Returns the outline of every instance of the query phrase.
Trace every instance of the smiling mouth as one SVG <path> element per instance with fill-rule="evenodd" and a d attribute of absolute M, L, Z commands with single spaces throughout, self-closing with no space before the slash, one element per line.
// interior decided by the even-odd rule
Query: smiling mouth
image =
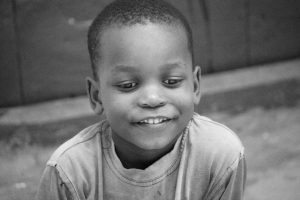
<path fill-rule="evenodd" d="M 170 118 L 164 117 L 149 117 L 151 118 L 147 118 L 142 120 L 136 123 L 141 124 L 148 124 L 152 125 L 159 124 L 172 120 Z"/>

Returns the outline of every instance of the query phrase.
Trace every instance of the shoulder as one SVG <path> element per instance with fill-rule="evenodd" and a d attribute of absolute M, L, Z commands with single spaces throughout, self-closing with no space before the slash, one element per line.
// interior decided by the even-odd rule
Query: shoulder
<path fill-rule="evenodd" d="M 77 199 L 83 199 L 85 191 L 82 189 L 91 183 L 91 177 L 96 177 L 95 171 L 93 165 L 98 162 L 96 154 L 98 154 L 102 147 L 98 148 L 101 142 L 100 138 L 101 126 L 102 122 L 88 127 L 83 130 L 60 146 L 52 155 L 48 161 L 46 169 L 45 169 L 42 181 L 44 185 L 43 194 L 48 195 L 46 196 L 56 195 L 55 191 L 56 192 L 61 193 L 66 185 L 65 191 L 69 191 L 71 196 Z M 52 191 L 49 193 L 50 186 Z"/>
<path fill-rule="evenodd" d="M 212 166 L 216 164 L 220 166 L 226 167 L 235 168 L 239 161 L 244 155 L 244 147 L 241 142 L 237 135 L 230 129 L 224 125 L 214 121 L 208 118 L 195 113 L 192 120 L 189 133 L 189 142 L 191 146 L 191 150 L 195 152 L 199 155 L 206 159 L 206 162 L 211 164 Z"/>
<path fill-rule="evenodd" d="M 102 162 L 102 158 L 101 137 L 103 122 L 101 122 L 88 127 L 83 130 L 60 146 L 51 156 L 47 163 L 47 167 L 53 167 L 57 172 L 57 174 L 64 184 L 71 186 L 68 189 L 80 196 L 83 194 L 82 188 L 88 188 L 87 185 L 92 185 L 93 177 L 97 177 L 97 171 L 99 166 Z"/>
<path fill-rule="evenodd" d="M 81 167 L 86 163 L 92 162 L 94 158 L 95 154 L 99 148 L 101 142 L 100 138 L 101 123 L 97 123 L 84 129 L 77 134 L 72 138 L 67 141 L 57 148 L 50 158 L 47 163 L 48 166 L 53 166 L 59 169 L 59 168 L 66 169 L 74 169 L 77 167 Z M 100 149 L 101 151 L 101 146 Z"/>
<path fill-rule="evenodd" d="M 178 169 L 182 171 L 184 181 L 187 181 L 191 191 L 198 191 L 199 199 L 213 199 L 206 197 L 217 194 L 221 190 L 225 183 L 229 181 L 232 174 L 239 169 L 239 163 L 243 163 L 244 157 L 244 148 L 241 142 L 235 133 L 227 127 L 208 118 L 195 113 L 188 126 L 188 133 L 186 138 L 184 150 L 183 149 L 181 160 L 181 168 Z"/>
<path fill-rule="evenodd" d="M 234 149 L 238 151 L 242 150 L 244 148 L 240 140 L 236 134 L 230 129 L 226 126 L 220 123 L 214 121 L 208 118 L 195 113 L 192 119 L 191 125 L 190 128 L 190 137 L 192 137 L 193 138 L 195 142 L 199 142 L 204 145 L 213 145 L 215 149 L 217 144 L 222 147 L 226 147 L 226 149 L 228 149 L 230 144 L 230 149 Z"/>

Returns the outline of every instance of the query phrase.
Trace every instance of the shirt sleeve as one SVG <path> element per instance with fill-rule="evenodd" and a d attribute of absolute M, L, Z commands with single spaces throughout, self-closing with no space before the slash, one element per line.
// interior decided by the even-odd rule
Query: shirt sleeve
<path fill-rule="evenodd" d="M 65 183 L 62 181 L 56 168 L 52 166 L 47 166 L 43 173 L 38 190 L 36 196 L 36 200 L 72 200 L 74 199 L 68 189 Z"/>
<path fill-rule="evenodd" d="M 225 182 L 224 183 L 218 190 L 212 199 L 213 200 L 242 200 L 243 198 L 245 186 L 246 178 L 246 162 L 244 156 L 242 158 L 241 157 L 237 166 L 233 171 L 227 175 L 229 176 L 225 178 Z"/>

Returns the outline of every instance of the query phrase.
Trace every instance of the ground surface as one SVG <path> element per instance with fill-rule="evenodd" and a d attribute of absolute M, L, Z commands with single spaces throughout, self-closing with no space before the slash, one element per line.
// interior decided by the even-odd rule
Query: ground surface
<path fill-rule="evenodd" d="M 264 110 L 259 108 L 255 108 L 243 113 L 232 116 L 225 115 L 218 112 L 214 118 L 218 119 L 226 124 L 237 132 L 246 148 L 246 152 L 248 168 L 248 176 L 246 192 L 246 200 L 295 200 L 300 198 L 300 145 L 300 106 L 288 108 L 279 108 L 271 110 Z"/>
<path fill-rule="evenodd" d="M 294 200 L 300 197 L 300 131 L 300 104 L 292 107 L 279 107 L 267 110 L 259 107 L 253 108 L 243 112 L 233 114 L 226 112 L 211 112 L 206 114 L 216 120 L 224 123 L 237 132 L 245 146 L 248 166 L 248 176 L 246 192 L 246 200 Z M 0 200 L 12 200 L 17 199 L 28 200 L 33 198 L 40 177 L 46 161 L 57 146 L 67 138 L 88 124 L 92 123 L 97 120 L 94 117 L 70 120 L 64 122 L 31 126 L 4 127 L 0 127 L 1 133 L 12 135 L 11 137 L 4 137 L 0 138 L 1 143 L 0 162 Z M 48 137 L 50 133 L 53 137 Z"/>

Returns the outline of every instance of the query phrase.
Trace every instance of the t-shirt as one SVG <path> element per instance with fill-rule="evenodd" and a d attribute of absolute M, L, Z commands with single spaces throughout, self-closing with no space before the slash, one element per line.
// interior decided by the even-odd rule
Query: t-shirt
<path fill-rule="evenodd" d="M 37 195 L 37 199 L 45 200 L 56 199 L 72 199 L 81 200 L 85 199 L 106 200 L 112 199 L 133 200 L 161 199 L 164 200 L 214 200 L 218 199 L 227 200 L 231 199 L 236 200 L 242 199 L 246 177 L 246 169 L 244 153 L 244 148 L 237 136 L 229 129 L 225 126 L 200 115 L 195 113 L 193 117 L 179 138 L 171 151 L 145 169 L 128 169 L 124 168 L 115 151 L 115 148 L 111 133 L 111 129 L 106 120 L 87 128 L 59 147 L 51 157 L 48 162 L 42 177 L 39 189 Z"/>

